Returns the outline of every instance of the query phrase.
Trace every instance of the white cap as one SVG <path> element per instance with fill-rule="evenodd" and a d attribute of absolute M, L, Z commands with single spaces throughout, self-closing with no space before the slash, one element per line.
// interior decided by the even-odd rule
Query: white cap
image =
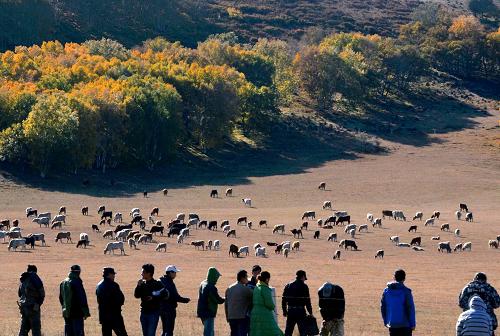
<path fill-rule="evenodd" d="M 175 273 L 180 272 L 180 268 L 179 270 L 175 265 L 168 265 L 166 268 L 165 272 L 167 273 L 168 272 L 173 272 Z"/>

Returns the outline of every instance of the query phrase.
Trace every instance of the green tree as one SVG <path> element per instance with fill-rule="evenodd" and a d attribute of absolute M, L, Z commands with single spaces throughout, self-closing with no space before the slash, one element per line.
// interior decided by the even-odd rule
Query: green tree
<path fill-rule="evenodd" d="M 29 147 L 29 159 L 33 165 L 40 173 L 44 178 L 52 165 L 64 165 L 60 168 L 67 168 L 67 159 L 70 151 L 74 150 L 74 146 L 77 139 L 76 134 L 78 127 L 78 117 L 76 112 L 69 105 L 68 99 L 63 94 L 54 94 L 50 95 L 42 95 L 32 109 L 27 118 L 23 123 L 24 136 Z"/>

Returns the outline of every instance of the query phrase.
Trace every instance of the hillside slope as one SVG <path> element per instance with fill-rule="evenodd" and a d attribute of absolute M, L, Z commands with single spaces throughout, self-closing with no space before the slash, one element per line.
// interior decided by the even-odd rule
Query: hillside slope
<path fill-rule="evenodd" d="M 117 40 L 129 47 L 155 36 L 163 36 L 171 40 L 178 40 L 188 46 L 195 46 L 198 41 L 203 40 L 210 34 L 231 31 L 235 31 L 245 42 L 259 37 L 298 38 L 310 27 L 318 26 L 328 31 L 360 31 L 366 33 L 378 33 L 384 35 L 394 35 L 399 25 L 407 21 L 410 13 L 420 2 L 419 0 L 286 0 L 258 0 L 252 1 L 206 0 L 150 0 L 146 2 L 131 0 L 86 1 L 68 0 L 0 0 L 0 50 L 12 49 L 17 45 L 31 45 L 50 40 L 81 42 L 88 39 L 106 37 Z"/>

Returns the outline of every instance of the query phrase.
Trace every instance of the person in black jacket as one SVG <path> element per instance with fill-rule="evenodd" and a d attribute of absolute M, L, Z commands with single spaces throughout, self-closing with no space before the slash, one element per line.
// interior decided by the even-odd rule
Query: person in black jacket
<path fill-rule="evenodd" d="M 111 336 L 113 331 L 114 331 L 117 336 L 127 336 L 126 330 L 121 312 L 121 308 L 124 304 L 125 298 L 119 286 L 115 281 L 115 272 L 113 268 L 109 267 L 105 267 L 103 270 L 103 280 L 100 281 L 96 288 L 96 292 L 99 314 L 99 321 L 101 324 L 103 336 Z"/>
<path fill-rule="evenodd" d="M 306 336 L 304 321 L 307 315 L 306 312 L 306 308 L 309 315 L 312 315 L 312 308 L 308 286 L 304 283 L 307 279 L 306 272 L 302 270 L 296 271 L 296 280 L 287 284 L 284 289 L 282 297 L 282 302 L 283 316 L 287 318 L 286 323 L 285 336 L 292 336 L 296 323 L 298 326 L 299 332 L 301 336 Z"/>
<path fill-rule="evenodd" d="M 160 315 L 162 323 L 163 331 L 162 336 L 173 336 L 174 332 L 176 315 L 176 309 L 179 303 L 189 303 L 191 299 L 180 296 L 178 292 L 175 284 L 173 280 L 176 278 L 176 274 L 180 271 L 175 265 L 170 265 L 166 267 L 166 274 L 160 278 L 160 281 L 168 292 L 169 296 L 161 301 L 160 308 Z"/>
<path fill-rule="evenodd" d="M 318 292 L 320 313 L 323 319 L 322 327 L 320 331 L 321 336 L 344 336 L 344 323 L 345 301 L 343 289 L 339 286 L 326 282 L 320 288 Z"/>
<path fill-rule="evenodd" d="M 21 324 L 19 334 L 19 336 L 28 336 L 29 331 L 31 330 L 33 336 L 41 336 L 41 329 L 40 308 L 44 301 L 45 293 L 43 283 L 37 274 L 37 267 L 34 265 L 28 265 L 26 272 L 22 273 L 20 280 L 20 285 L 18 291 L 19 300 L 18 303 L 21 314 Z"/>
<path fill-rule="evenodd" d="M 151 264 L 146 264 L 142 266 L 142 279 L 139 280 L 134 292 L 134 296 L 141 299 L 141 314 L 140 319 L 142 328 L 143 336 L 155 336 L 160 314 L 160 305 L 161 301 L 169 296 L 168 292 L 164 287 L 161 282 L 153 278 L 154 272 L 154 266 Z"/>

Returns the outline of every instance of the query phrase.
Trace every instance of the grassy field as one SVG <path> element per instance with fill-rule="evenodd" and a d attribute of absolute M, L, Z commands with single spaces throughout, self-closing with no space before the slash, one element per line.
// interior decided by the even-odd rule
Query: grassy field
<path fill-rule="evenodd" d="M 324 281 L 332 281 L 344 287 L 347 301 L 346 335 L 382 335 L 386 333 L 380 319 L 379 306 L 380 294 L 396 268 L 403 267 L 407 272 L 407 285 L 413 289 L 417 308 L 417 335 L 454 335 L 454 325 L 460 311 L 457 306 L 458 293 L 477 271 L 486 271 L 492 284 L 500 289 L 499 250 L 488 249 L 487 242 L 500 234 L 500 152 L 490 141 L 499 137 L 498 110 L 494 108 L 468 120 L 467 127 L 428 135 L 425 142 L 398 141 L 394 138 L 381 139 L 388 152 L 378 155 L 358 155 L 314 163 L 316 148 L 303 146 L 304 156 L 312 161 L 301 170 L 260 170 L 259 174 L 250 174 L 243 179 L 238 174 L 211 178 L 211 174 L 185 176 L 181 184 L 168 177 L 143 179 L 139 176 L 135 179 L 136 191 L 142 190 L 141 184 L 153 192 L 146 199 L 139 193 L 112 192 L 114 187 L 96 186 L 88 190 L 66 186 L 52 186 L 24 183 L 5 174 L 0 183 L 0 213 L 2 218 L 20 218 L 24 232 L 45 232 L 49 245 L 24 252 L 7 252 L 7 244 L 0 244 L 0 286 L 2 290 L 0 336 L 17 335 L 19 318 L 16 297 L 19 275 L 29 263 L 35 263 L 46 286 L 47 298 L 43 308 L 43 327 L 45 336 L 62 335 L 63 322 L 58 301 L 58 284 L 66 275 L 70 265 L 77 263 L 83 267 L 82 275 L 89 299 L 92 317 L 86 323 L 87 335 L 99 335 L 99 329 L 94 291 L 103 267 L 109 265 L 117 270 L 117 280 L 126 294 L 126 304 L 123 312 L 130 335 L 140 335 L 139 303 L 133 296 L 133 289 L 140 275 L 140 266 L 149 261 L 157 266 L 157 276 L 161 275 L 165 266 L 173 263 L 183 270 L 176 280 L 180 293 L 193 299 L 190 304 L 179 306 L 176 335 L 200 335 L 201 323 L 195 316 L 198 284 L 205 278 L 207 267 L 216 266 L 223 275 L 218 285 L 221 292 L 234 281 L 237 271 L 257 263 L 272 274 L 271 283 L 280 295 L 284 284 L 293 279 L 296 269 L 306 269 L 315 308 L 315 316 L 319 316 L 316 291 Z M 107 241 L 91 231 L 90 226 L 98 221 L 96 210 L 100 204 L 127 215 L 131 208 L 138 207 L 147 212 L 156 205 L 160 208 L 160 219 L 165 223 L 179 212 L 198 212 L 202 218 L 219 220 L 229 219 L 234 227 L 237 216 L 247 215 L 254 223 L 261 219 L 268 219 L 269 227 L 251 229 L 237 227 L 237 238 L 226 238 L 222 232 L 195 231 L 185 244 L 177 245 L 174 238 L 157 237 L 157 241 L 167 241 L 167 252 L 154 252 L 154 244 L 140 246 L 138 250 L 126 250 L 126 256 L 104 256 L 102 251 Z M 409 218 L 417 211 L 423 211 L 426 219 L 433 210 L 441 210 L 442 216 L 435 226 L 424 228 L 420 221 L 417 234 L 407 232 L 410 222 L 385 220 L 382 228 L 359 234 L 356 239 L 361 251 L 344 251 L 339 262 L 330 258 L 338 246 L 326 241 L 329 230 L 322 230 L 319 242 L 311 238 L 316 225 L 312 221 L 298 252 L 293 252 L 288 259 L 270 252 L 268 258 L 245 257 L 233 258 L 227 255 L 228 244 L 251 245 L 257 242 L 294 240 L 288 230 L 300 226 L 302 211 L 316 210 L 318 218 L 326 218 L 331 212 L 320 209 L 324 200 L 331 200 L 335 209 L 349 211 L 355 224 L 364 224 L 367 211 L 380 216 L 381 209 L 402 209 Z M 76 249 L 74 244 L 54 243 L 55 231 L 36 226 L 25 219 L 24 210 L 27 206 L 54 213 L 62 204 L 68 207 L 68 221 L 65 230 L 71 231 L 76 238 L 80 232 L 88 232 L 93 245 L 86 249 Z M 471 241 L 473 245 L 472 252 L 440 254 L 429 237 L 437 235 L 453 243 Z M 403 242 L 415 236 L 422 236 L 425 253 L 393 246 L 388 239 L 393 235 L 400 235 Z M 188 243 L 194 239 L 221 239 L 222 251 L 197 251 Z M 474 213 L 475 223 L 455 220 L 454 213 L 460 202 L 466 202 Z M 228 186 L 234 187 L 234 197 L 209 198 L 210 189 L 216 188 L 221 192 Z M 216 335 L 227 334 L 228 328 L 221 308 L 216 324 Z M 438 225 L 449 222 L 452 229 L 460 228 L 462 233 L 457 239 L 451 232 L 440 232 Z M 286 223 L 286 235 L 271 235 L 272 225 Z M 169 197 L 164 197 L 158 188 L 151 190 L 151 185 L 163 185 L 170 187 Z M 240 201 L 244 197 L 252 198 L 254 208 L 244 208 Z M 386 254 L 383 260 L 374 260 L 375 251 L 383 248 Z M 262 158 L 249 158 L 248 165 L 263 165 Z M 90 217 L 80 215 L 80 208 L 85 205 L 90 207 Z M 317 186 L 320 181 L 327 181 L 327 191 L 318 191 Z M 332 229 L 344 238 L 343 228 Z M 280 317 L 279 324 L 284 327 L 284 320 Z"/>

